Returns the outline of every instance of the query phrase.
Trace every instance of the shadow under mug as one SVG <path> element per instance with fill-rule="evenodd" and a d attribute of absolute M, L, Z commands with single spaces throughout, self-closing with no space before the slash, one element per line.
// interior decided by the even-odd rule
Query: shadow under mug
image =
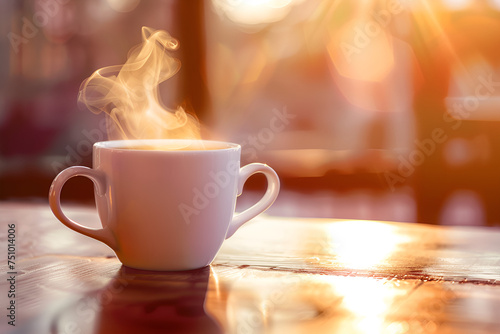
<path fill-rule="evenodd" d="M 265 164 L 253 163 L 240 168 L 241 146 L 232 143 L 202 140 L 166 140 L 128 140 L 97 142 L 93 148 L 93 169 L 81 166 L 69 167 L 57 175 L 50 188 L 49 202 L 54 215 L 69 228 L 102 242 L 111 247 L 121 262 L 126 266 L 138 269 L 164 271 L 190 270 L 207 266 L 213 261 L 224 240 L 232 236 L 239 227 L 271 206 L 279 193 L 279 179 L 275 171 Z M 60 201 L 61 190 L 66 181 L 75 176 L 85 176 L 92 180 L 95 186 L 95 200 L 102 228 L 96 229 L 85 227 L 67 217 L 62 211 Z M 235 213 L 236 198 L 241 194 L 244 183 L 253 173 L 262 173 L 266 176 L 268 184 L 266 192 L 258 202 L 241 213 Z"/>

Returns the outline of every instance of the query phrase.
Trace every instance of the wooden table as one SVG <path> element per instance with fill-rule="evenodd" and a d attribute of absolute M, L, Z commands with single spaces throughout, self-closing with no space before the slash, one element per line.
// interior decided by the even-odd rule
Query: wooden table
<path fill-rule="evenodd" d="M 500 333 L 500 230 L 490 228 L 442 227 L 437 226 L 367 221 L 316 219 L 297 219 L 262 216 L 249 223 L 226 241 L 212 266 L 188 272 L 146 272 L 123 267 L 107 246 L 69 230 L 57 221 L 45 203 L 29 204 L 0 202 L 1 270 L 3 274 L 0 299 L 2 312 L 0 333 L 269 333 Z M 94 208 L 70 206 L 65 210 L 69 217 L 91 226 L 99 226 Z M 13 271 L 7 266 L 8 224 L 15 224 L 16 258 Z M 15 300 L 15 327 L 8 325 L 10 300 Z M 8 290 L 12 289 L 7 279 L 15 277 L 15 298 L 8 298 Z"/>

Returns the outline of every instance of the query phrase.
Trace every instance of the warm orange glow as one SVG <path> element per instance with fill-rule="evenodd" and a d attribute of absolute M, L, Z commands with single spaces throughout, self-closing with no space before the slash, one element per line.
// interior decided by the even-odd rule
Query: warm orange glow
<path fill-rule="evenodd" d="M 433 50 L 436 51 L 442 51 L 446 53 L 441 56 L 446 56 L 458 66 L 462 67 L 462 70 L 467 71 L 465 67 L 461 62 L 459 57 L 448 36 L 443 26 L 447 21 L 446 17 L 439 12 L 434 3 L 428 0 L 423 0 L 418 8 L 413 13 L 416 23 L 416 29 L 424 36 L 430 40 L 438 37 L 444 46 L 444 50 Z"/>
<path fill-rule="evenodd" d="M 174 50 L 178 47 L 178 42 L 170 36 L 167 32 L 159 30 L 155 31 L 143 26 L 142 33 L 143 43 L 131 49 L 126 64 L 102 68 L 93 73 L 81 86 L 79 96 L 79 102 L 84 104 L 94 113 L 104 112 L 113 120 L 119 131 L 108 133 L 108 139 L 151 139 L 174 138 L 200 139 L 199 123 L 180 107 L 175 110 L 169 109 L 163 105 L 159 97 L 158 85 L 173 76 L 180 69 L 180 62 L 169 54 L 169 51 Z"/>
<path fill-rule="evenodd" d="M 346 21 L 339 24 L 340 14 L 334 20 L 335 10 L 332 14 L 332 23 L 328 24 L 326 39 L 326 48 L 331 61 L 330 67 L 333 79 L 343 96 L 353 105 L 364 110 L 377 111 L 395 111 L 393 107 L 387 102 L 392 91 L 391 87 L 398 76 L 405 75 L 403 67 L 395 62 L 401 62 L 402 54 L 407 55 L 403 41 L 393 38 L 393 31 L 397 21 L 402 21 L 407 13 L 406 8 L 399 2 L 382 2 L 375 0 L 365 0 L 360 2 L 349 3 L 336 10 L 345 12 L 346 16 L 341 19 Z"/>
<path fill-rule="evenodd" d="M 337 31 L 331 32 L 332 36 L 330 42 L 327 46 L 332 62 L 339 74 L 347 78 L 364 81 L 382 81 L 387 75 L 394 65 L 394 60 L 393 49 L 390 35 L 381 29 L 384 28 L 376 24 L 369 25 L 375 21 L 354 20 Z"/>

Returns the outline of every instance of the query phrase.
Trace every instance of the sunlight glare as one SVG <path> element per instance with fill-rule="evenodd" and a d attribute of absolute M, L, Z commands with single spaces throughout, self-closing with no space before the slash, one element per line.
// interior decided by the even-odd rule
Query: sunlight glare
<path fill-rule="evenodd" d="M 371 221 L 345 221 L 331 226 L 329 230 L 330 245 L 332 246 L 331 252 L 338 257 L 334 260 L 347 268 L 358 269 L 368 269 L 383 265 L 386 260 L 397 250 L 399 245 L 407 241 L 407 237 L 397 233 L 397 228 L 388 224 Z"/>
<path fill-rule="evenodd" d="M 338 331 L 344 333 L 363 334 L 369 334 L 387 333 L 388 324 L 391 312 L 393 312 L 393 307 L 397 297 L 406 293 L 404 289 L 399 288 L 396 283 L 365 277 L 327 277 L 321 279 L 330 283 L 336 295 L 342 298 L 340 307 L 349 312 L 349 317 L 350 321 L 342 323 Z"/>

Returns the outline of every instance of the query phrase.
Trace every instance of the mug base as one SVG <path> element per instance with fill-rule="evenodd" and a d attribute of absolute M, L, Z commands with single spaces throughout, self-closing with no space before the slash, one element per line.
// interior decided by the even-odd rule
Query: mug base
<path fill-rule="evenodd" d="M 124 263 L 122 261 L 122 266 L 131 269 L 144 271 L 165 272 L 187 271 L 200 269 L 203 268 L 210 266 L 211 263 L 206 264 L 199 266 L 164 266 L 158 265 L 158 266 L 130 264 Z"/>

